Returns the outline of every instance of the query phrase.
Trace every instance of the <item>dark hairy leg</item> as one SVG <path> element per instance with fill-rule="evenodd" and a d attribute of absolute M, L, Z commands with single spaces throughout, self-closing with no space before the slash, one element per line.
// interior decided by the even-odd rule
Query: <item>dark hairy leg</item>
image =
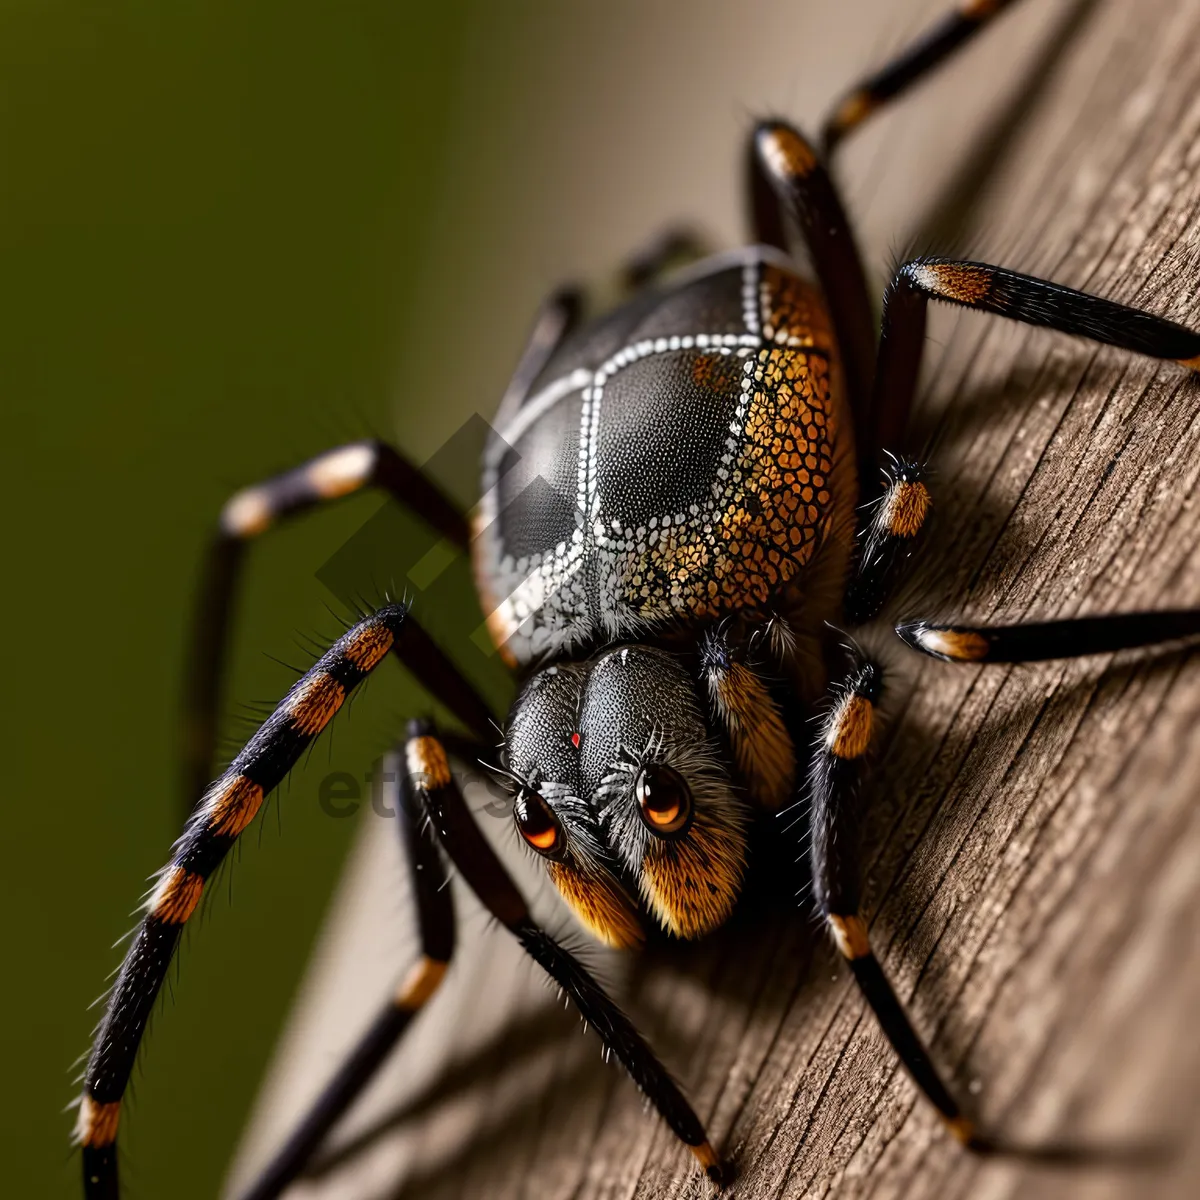
<path fill-rule="evenodd" d="M 354 690 L 405 637 L 410 629 L 405 606 L 391 603 L 355 625 L 298 680 L 281 703 L 204 794 L 173 847 L 170 858 L 145 903 L 143 917 L 128 946 L 98 1026 L 86 1068 L 76 1132 L 82 1150 L 84 1190 L 89 1200 L 115 1200 L 118 1195 L 117 1131 L 122 1101 L 145 1029 L 186 924 L 198 906 L 206 884 L 258 812 L 266 796 L 278 786 Z"/>
<path fill-rule="evenodd" d="M 845 616 L 852 623 L 861 623 L 876 615 L 924 525 L 931 503 L 920 460 L 909 457 L 897 458 L 889 452 L 902 449 L 917 385 L 924 346 L 929 301 L 940 301 L 1077 336 L 1155 358 L 1171 360 L 1194 371 L 1200 370 L 1200 333 L 1145 311 L 988 264 L 924 256 L 904 264 L 897 272 L 885 296 L 879 354 L 874 383 L 873 420 L 859 449 L 863 472 L 883 471 L 884 490 L 880 498 L 870 501 L 860 535 L 857 568 L 846 593 Z M 1022 635 L 1032 654 L 1040 643 L 1029 633 Z M 904 640 L 920 649 L 914 625 Z M 989 652 L 993 660 L 1003 651 L 999 642 Z M 1138 644 L 1163 639 L 1149 634 Z"/>
<path fill-rule="evenodd" d="M 422 472 L 384 442 L 366 441 L 335 448 L 300 466 L 237 492 L 225 505 L 203 565 L 185 674 L 182 802 L 189 813 L 212 777 L 218 732 L 217 726 L 237 594 L 244 569 L 247 543 L 279 523 L 322 504 L 370 488 L 382 490 L 400 504 L 415 511 L 456 548 L 466 549 L 469 533 L 466 518 Z M 470 728 L 486 728 L 486 707 L 462 679 L 450 708 Z"/>
<path fill-rule="evenodd" d="M 822 150 L 827 159 L 850 133 L 861 127 L 866 119 L 925 79 L 984 28 L 989 21 L 1014 4 L 1017 0 L 961 0 L 956 8 L 923 33 L 881 68 L 856 83 L 838 100 L 822 128 Z"/>
<path fill-rule="evenodd" d="M 816 899 L 840 948 L 902 1062 L 955 1135 L 975 1151 L 1024 1155 L 1049 1161 L 1083 1161 L 1093 1156 L 1089 1150 L 1067 1147 L 1018 1148 L 978 1135 L 940 1078 L 873 954 L 859 906 L 853 798 L 869 743 L 879 685 L 878 667 L 859 665 L 836 690 L 812 755 L 809 783 L 812 808 L 812 861 Z M 917 383 L 929 299 L 947 301 L 1200 369 L 1200 333 L 1154 315 L 1042 280 L 985 264 L 923 257 L 900 268 L 886 297 L 875 387 L 876 449 L 900 443 Z M 1101 653 L 1192 637 L 1200 633 L 1200 609 L 1155 613 L 1137 613 L 1015 625 L 973 626 L 910 621 L 897 626 L 897 633 L 911 647 L 950 662 L 1018 662 Z M 917 462 L 894 459 L 885 470 L 887 490 L 872 510 L 861 538 L 858 572 L 848 586 L 846 609 L 852 620 L 865 620 L 878 610 L 898 563 L 923 524 L 930 502 Z"/>
<path fill-rule="evenodd" d="M 874 663 L 858 662 L 834 688 L 812 749 L 809 771 L 811 843 L 810 855 L 815 901 L 841 954 L 845 957 L 860 989 L 902 1064 L 953 1134 L 966 1146 L 978 1150 L 990 1149 L 991 1143 L 978 1135 L 942 1079 L 870 946 L 867 923 L 860 911 L 859 858 L 856 800 L 872 738 L 876 706 L 882 687 L 882 672 Z"/>
<path fill-rule="evenodd" d="M 506 928 L 571 1001 L 678 1138 L 691 1150 L 711 1180 L 720 1183 L 723 1177 L 722 1167 L 698 1118 L 666 1070 L 626 1016 L 576 958 L 533 920 L 525 901 L 474 820 L 450 772 L 444 748 L 429 724 L 413 721 L 407 744 L 408 768 L 443 847 L 457 871 L 491 914 Z"/>
<path fill-rule="evenodd" d="M 843 603 L 844 618 L 853 625 L 862 624 L 876 616 L 892 592 L 901 569 L 914 550 L 926 520 L 932 501 L 925 483 L 925 468 L 919 460 L 889 457 L 882 469 L 883 493 L 864 507 L 864 519 L 857 534 L 855 569 L 848 583 Z"/>
<path fill-rule="evenodd" d="M 1200 333 L 1148 312 L 989 264 L 923 256 L 902 265 L 896 273 L 885 295 L 879 355 L 875 378 L 875 423 L 872 454 L 877 455 L 881 448 L 900 450 L 917 385 L 924 344 L 928 302 L 940 301 L 1077 336 L 1158 359 L 1172 360 L 1194 371 L 1200 371 Z"/>
<path fill-rule="evenodd" d="M 897 624 L 896 631 L 907 646 L 947 662 L 1019 663 L 1079 657 L 1153 645 L 1200 636 L 1200 609 L 1129 613 L 1007 625 L 977 626 L 936 624 L 919 620 Z"/>
<path fill-rule="evenodd" d="M 320 1094 L 315 1103 L 241 1200 L 274 1200 L 298 1176 L 334 1126 L 376 1074 L 416 1015 L 438 988 L 450 962 L 455 940 L 453 903 L 443 867 L 430 833 L 425 828 L 425 816 L 407 771 L 403 747 L 382 757 L 372 774 L 383 810 L 394 812 L 404 849 L 415 908 L 421 954 Z"/>
<path fill-rule="evenodd" d="M 869 424 L 875 356 L 875 325 L 864 270 L 852 229 L 837 189 L 815 150 L 799 131 L 784 122 L 773 120 L 758 123 L 747 145 L 748 194 L 755 240 L 789 251 L 792 236 L 798 234 L 809 253 L 828 306 L 841 357 L 848 396 L 857 429 Z"/>

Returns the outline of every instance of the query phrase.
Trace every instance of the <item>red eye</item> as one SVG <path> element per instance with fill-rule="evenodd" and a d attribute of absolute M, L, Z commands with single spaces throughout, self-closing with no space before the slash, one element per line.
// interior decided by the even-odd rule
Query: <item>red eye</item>
<path fill-rule="evenodd" d="M 683 835 L 690 824 L 693 813 L 692 795 L 686 782 L 678 772 L 666 764 L 652 763 L 643 768 L 636 781 L 635 792 L 643 822 L 656 835 L 667 837 Z"/>
<path fill-rule="evenodd" d="M 517 795 L 514 804 L 514 815 L 518 830 L 526 842 L 540 854 L 550 857 L 557 855 L 566 847 L 560 822 L 550 807 L 538 792 L 523 787 Z"/>

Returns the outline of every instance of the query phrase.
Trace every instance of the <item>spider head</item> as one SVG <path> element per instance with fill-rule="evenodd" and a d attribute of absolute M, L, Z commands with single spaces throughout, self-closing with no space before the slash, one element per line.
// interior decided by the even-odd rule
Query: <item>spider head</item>
<path fill-rule="evenodd" d="M 641 941 L 646 914 L 674 935 L 692 939 L 717 927 L 727 919 L 741 887 L 746 851 L 744 804 L 735 796 L 729 775 L 712 745 L 693 680 L 675 657 L 650 647 L 631 645 L 608 650 L 583 663 L 552 666 L 532 677 L 514 704 L 506 731 L 507 763 L 515 789 L 514 816 L 521 838 L 544 859 L 554 884 L 584 924 L 609 945 L 627 946 Z"/>

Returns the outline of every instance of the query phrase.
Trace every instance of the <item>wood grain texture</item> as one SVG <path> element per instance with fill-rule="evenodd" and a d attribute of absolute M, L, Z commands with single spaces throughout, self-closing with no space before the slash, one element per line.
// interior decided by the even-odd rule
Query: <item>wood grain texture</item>
<path fill-rule="evenodd" d="M 739 1173 L 730 1197 L 1170 1197 L 1200 1195 L 1200 739 L 1200 658 L 1182 651 L 1023 667 L 955 667 L 906 656 L 882 624 L 866 639 L 890 664 L 889 721 L 878 758 L 864 845 L 867 908 L 878 953 L 951 1081 L 992 1129 L 1032 1144 L 1064 1140 L 1105 1150 L 1155 1151 L 1148 1162 L 1102 1162 L 1069 1170 L 974 1160 L 949 1141 L 890 1054 L 845 969 L 802 911 L 758 912 L 703 945 L 660 948 L 634 964 L 597 953 L 592 958 L 645 1028 Z M 1200 324 L 1200 1 L 1104 0 L 1092 5 L 1024 5 L 996 40 L 881 123 L 846 163 L 851 198 L 869 198 L 873 248 L 881 275 L 887 248 L 940 231 L 976 256 Z M 935 448 L 935 519 L 913 581 L 891 614 L 1016 620 L 1200 602 L 1200 381 L 1180 370 L 985 318 L 940 312 L 931 323 L 930 368 L 916 420 Z M 682 1150 L 514 950 L 458 889 L 464 935 L 447 984 L 337 1140 L 366 1148 L 294 1191 L 304 1197 L 699 1197 L 708 1193 Z M 233 1178 L 243 1179 L 296 1115 L 407 963 L 411 948 L 398 852 L 385 822 L 369 821 Z M 1014 88 L 1022 120 L 1012 135 L 1000 135 L 1006 103 L 981 114 L 969 101 L 974 83 L 999 80 Z M 965 214 L 957 171 L 991 170 L 986 195 Z M 879 47 L 825 64 L 829 95 Z M 563 919 L 544 883 L 522 874 L 556 928 Z M 905 201 L 904 180 L 919 193 L 935 170 L 937 187 L 916 210 Z M 932 6 L 917 2 L 902 26 L 909 33 Z M 737 147 L 708 144 L 733 167 Z M 484 822 L 503 841 L 505 822 Z"/>

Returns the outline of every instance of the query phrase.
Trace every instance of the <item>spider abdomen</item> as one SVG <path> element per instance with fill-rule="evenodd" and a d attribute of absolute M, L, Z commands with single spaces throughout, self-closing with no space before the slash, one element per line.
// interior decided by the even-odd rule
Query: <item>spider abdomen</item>
<path fill-rule="evenodd" d="M 485 455 L 480 535 L 476 541 L 476 570 L 494 638 L 517 663 L 631 635 L 674 621 L 707 621 L 737 610 L 789 609 L 820 560 L 840 582 L 850 543 L 855 490 L 851 425 L 844 404 L 829 321 L 817 291 L 767 247 L 753 247 L 697 265 L 668 290 L 644 295 L 567 339 L 541 373 L 525 402 L 492 433 Z"/>

